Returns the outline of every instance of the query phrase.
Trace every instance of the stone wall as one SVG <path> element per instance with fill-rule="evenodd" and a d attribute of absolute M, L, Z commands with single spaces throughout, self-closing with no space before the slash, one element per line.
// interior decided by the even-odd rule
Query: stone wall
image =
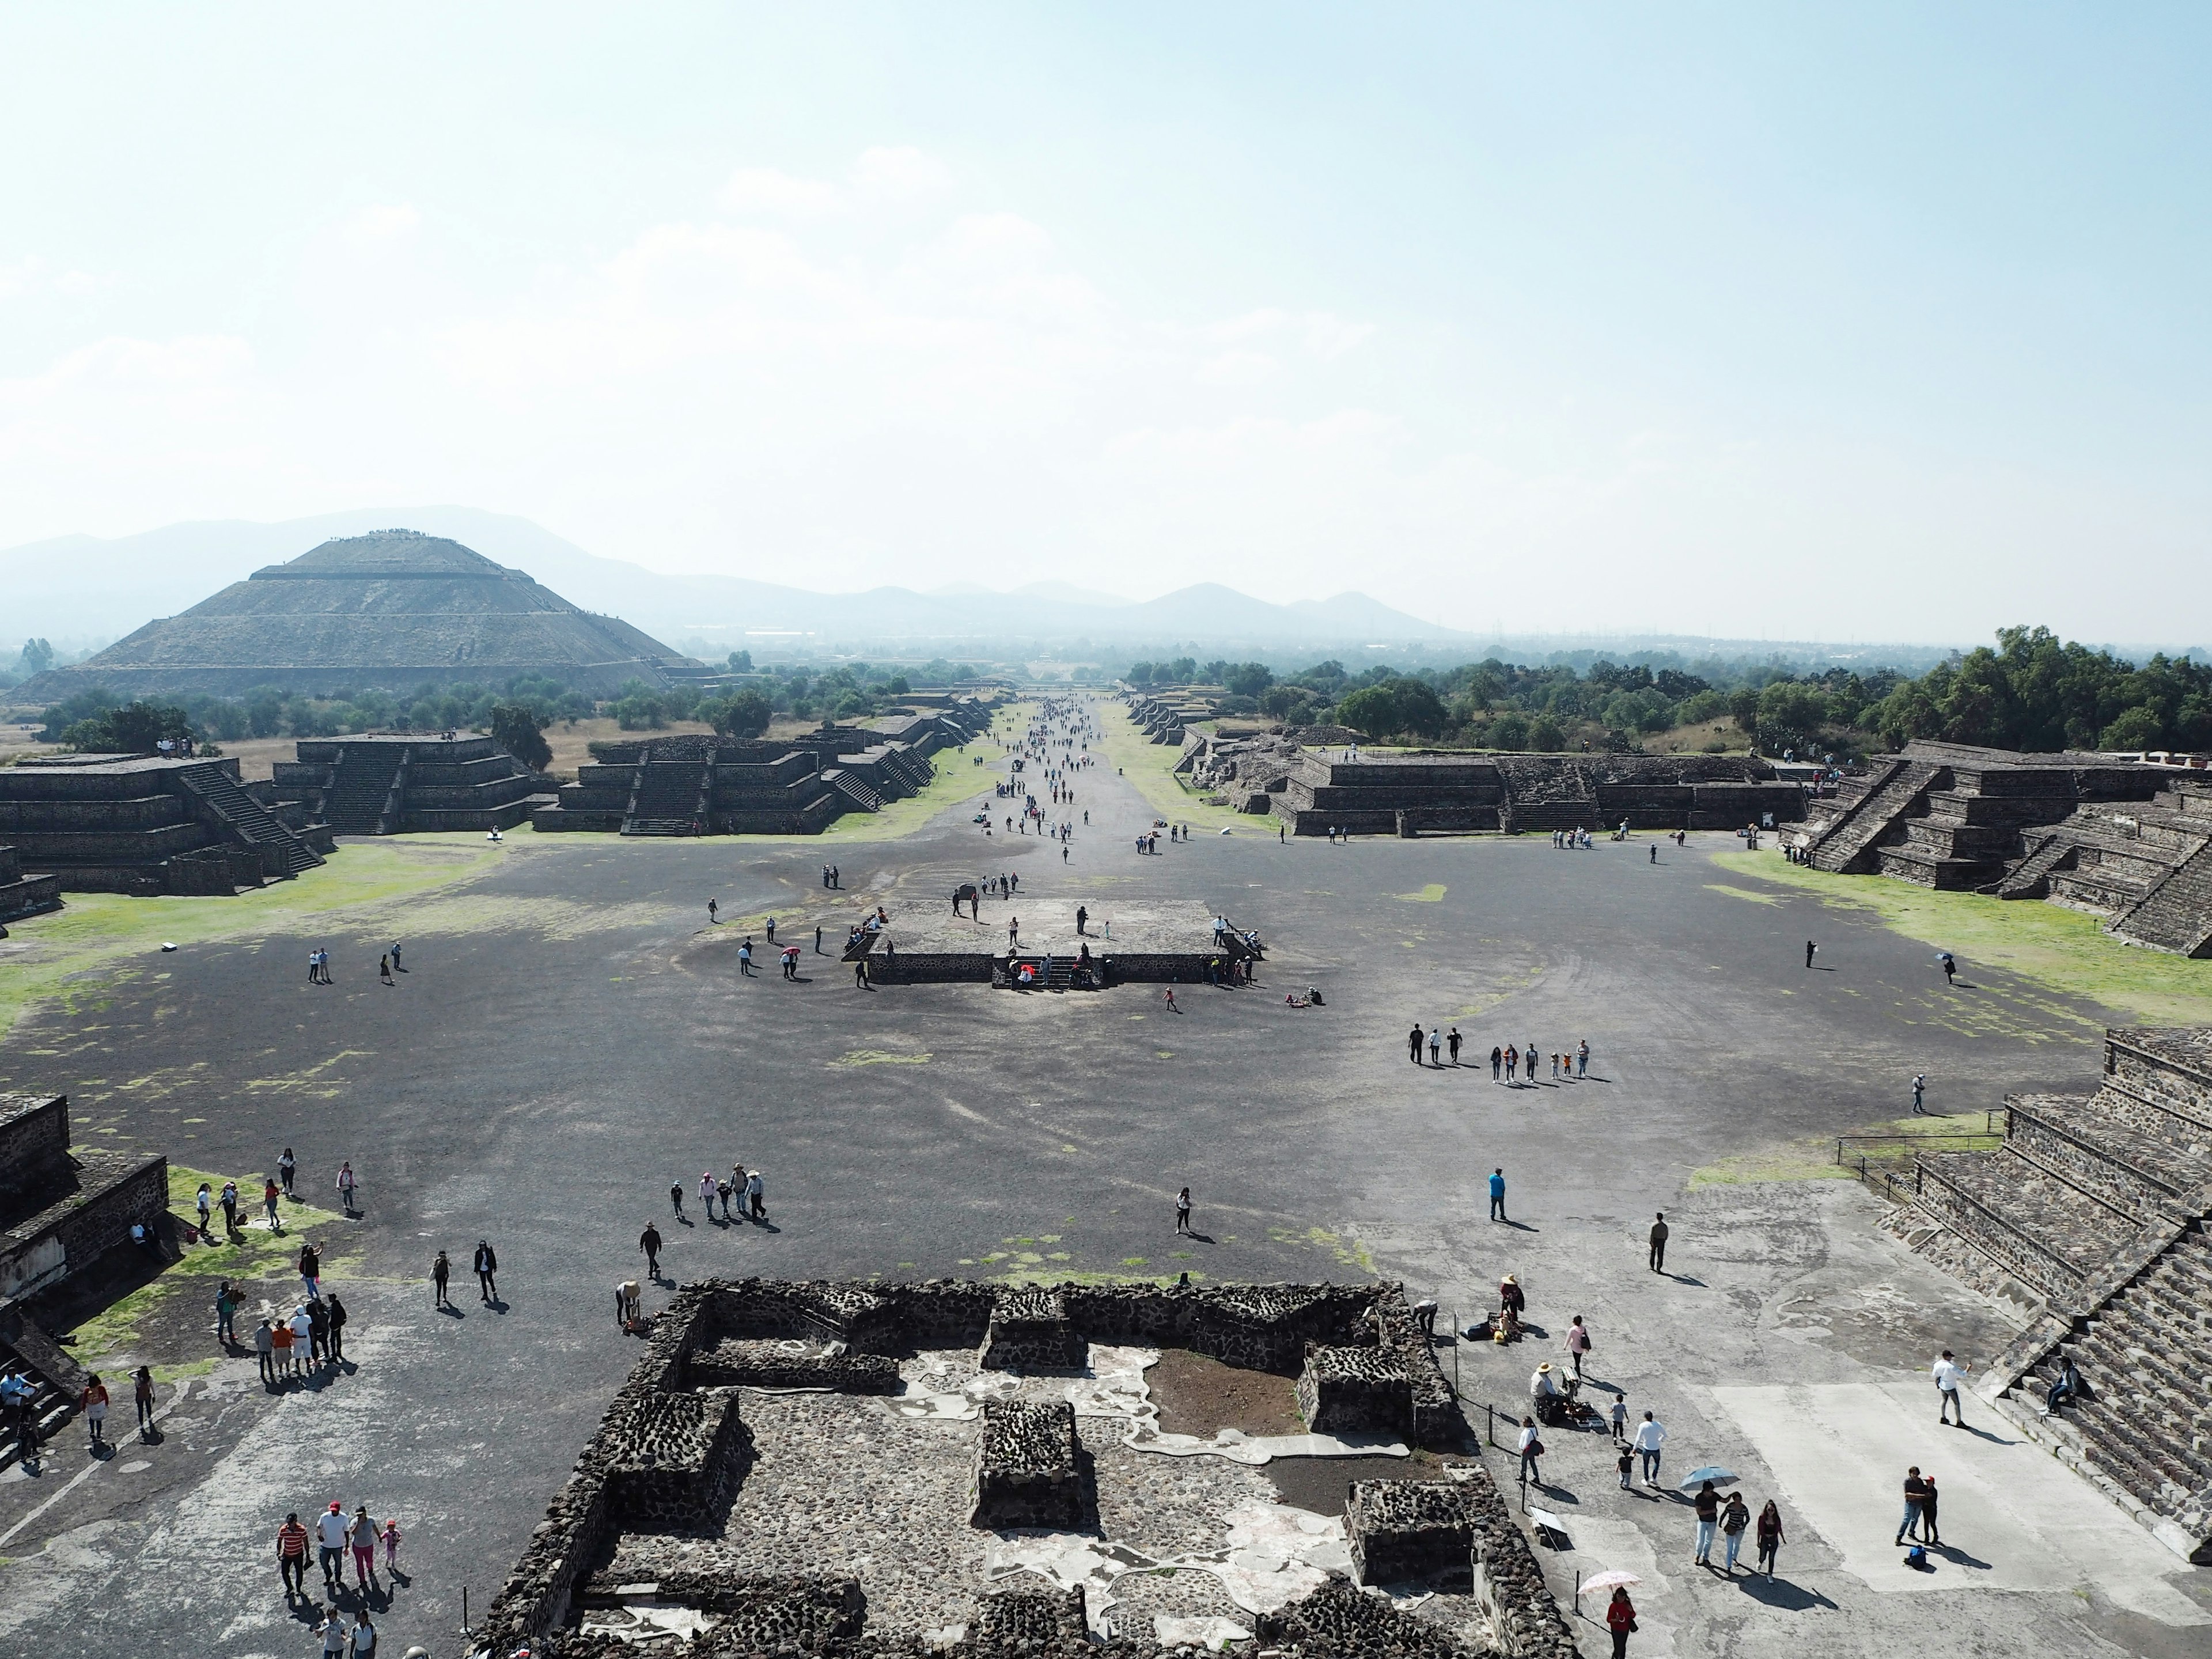
<path fill-rule="evenodd" d="M 65 1164 L 70 1140 L 66 1096 L 0 1095 L 0 1194 L 15 1193 L 33 1179 L 46 1178 Z"/>
<path fill-rule="evenodd" d="M 990 1401 L 984 1404 L 970 1524 L 988 1528 L 1036 1527 L 1057 1530 L 1079 1530 L 1096 1504 L 1087 1500 L 1081 1477 L 1085 1463 L 1076 1431 L 1073 1407 L 1066 1401 L 1045 1403 Z"/>

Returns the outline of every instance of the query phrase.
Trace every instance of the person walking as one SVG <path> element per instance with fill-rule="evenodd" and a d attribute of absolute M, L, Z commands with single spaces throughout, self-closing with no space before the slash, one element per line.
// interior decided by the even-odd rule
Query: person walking
<path fill-rule="evenodd" d="M 105 1424 L 110 1401 L 109 1395 L 98 1373 L 90 1375 L 80 1395 L 79 1406 L 88 1425 L 89 1447 L 96 1450 L 106 1445 Z"/>
<path fill-rule="evenodd" d="M 702 1171 L 700 1186 L 700 1197 L 708 1218 L 711 1223 L 714 1218 L 714 1204 L 717 1194 L 717 1187 L 715 1180 L 711 1171 Z"/>
<path fill-rule="evenodd" d="M 479 1279 L 481 1300 L 488 1304 L 497 1300 L 495 1277 L 497 1264 L 495 1253 L 486 1238 L 481 1238 L 474 1252 L 472 1261 L 473 1269 Z"/>
<path fill-rule="evenodd" d="M 451 1268 L 447 1252 L 442 1249 L 437 1252 L 432 1267 L 431 1274 L 434 1285 L 434 1307 L 450 1305 L 447 1286 L 449 1283 Z"/>
<path fill-rule="evenodd" d="M 1955 1364 L 1952 1351 L 1945 1349 L 1931 1366 L 1931 1376 L 1939 1392 L 1939 1425 L 1954 1419 L 1954 1426 L 1965 1427 L 1960 1403 L 1960 1382 L 1966 1368 Z"/>
<path fill-rule="evenodd" d="M 1664 1273 L 1663 1262 L 1669 1231 L 1665 1221 L 1663 1212 L 1657 1212 L 1654 1224 L 1650 1231 L 1649 1237 L 1650 1270 L 1656 1273 Z"/>
<path fill-rule="evenodd" d="M 1620 1488 L 1625 1491 L 1631 1489 L 1632 1471 L 1635 1459 L 1633 1451 L 1624 1444 L 1620 1446 L 1616 1460 L 1616 1466 Z"/>
<path fill-rule="evenodd" d="M 343 1659 L 349 1638 L 340 1609 L 334 1601 L 326 1606 L 325 1620 L 315 1626 L 316 1632 L 322 1637 L 324 1659 Z"/>
<path fill-rule="evenodd" d="M 1492 1072 L 1494 1083 L 1499 1081 L 1503 1058 L 1503 1049 L 1494 1044 L 1490 1058 L 1490 1062 Z"/>
<path fill-rule="evenodd" d="M 1945 975 L 1948 986 L 1954 985 L 1957 966 L 1955 959 L 1951 952 L 1946 951 L 1939 953 L 1939 964 Z"/>
<path fill-rule="evenodd" d="M 1450 1062 L 1455 1067 L 1460 1064 L 1460 1053 L 1462 1042 L 1462 1038 L 1455 1025 L 1451 1030 L 1446 1040 Z"/>
<path fill-rule="evenodd" d="M 295 1185 L 296 1162 L 292 1148 L 287 1146 L 283 1150 L 277 1164 L 278 1175 L 286 1198 L 295 1198 Z"/>
<path fill-rule="evenodd" d="M 1615 1587 L 1607 1609 L 1606 1622 L 1613 1644 L 1613 1659 L 1626 1659 L 1628 1637 L 1638 1630 L 1635 1610 L 1626 1587 Z"/>
<path fill-rule="evenodd" d="M 1784 1541 L 1784 1530 L 1777 1503 L 1770 1498 L 1762 1509 L 1756 1524 L 1757 1560 L 1770 1583 L 1773 1580 L 1778 1549 Z"/>
<path fill-rule="evenodd" d="M 380 957 L 380 977 L 382 983 L 390 987 L 396 983 L 392 976 L 390 958 L 388 954 Z"/>
<path fill-rule="evenodd" d="M 1578 1314 L 1572 1317 L 1571 1326 L 1565 1338 L 1565 1346 L 1576 1379 L 1579 1381 L 1583 1375 L 1583 1362 L 1584 1356 L 1591 1351 L 1592 1344 L 1582 1316 Z"/>
<path fill-rule="evenodd" d="M 648 1222 L 639 1240 L 639 1248 L 647 1256 L 649 1278 L 657 1281 L 659 1277 L 658 1264 L 658 1254 L 662 1243 L 662 1238 L 656 1227 Z"/>
<path fill-rule="evenodd" d="M 1587 1079 L 1590 1049 L 1585 1038 L 1578 1042 L 1577 1052 L 1577 1074 L 1579 1079 Z"/>
<path fill-rule="evenodd" d="M 1653 1412 L 1646 1410 L 1632 1439 L 1631 1445 L 1641 1458 L 1643 1479 L 1647 1486 L 1656 1486 L 1657 1474 L 1662 1462 L 1662 1447 L 1668 1433 L 1664 1427 L 1656 1422 Z"/>
<path fill-rule="evenodd" d="M 748 938 L 741 941 L 738 956 L 742 976 L 751 976 L 753 972 L 751 963 L 751 940 Z"/>
<path fill-rule="evenodd" d="M 1616 1394 L 1610 1409 L 1609 1421 L 1612 1438 L 1615 1443 L 1626 1443 L 1627 1437 L 1627 1406 L 1625 1394 Z"/>
<path fill-rule="evenodd" d="M 328 1297 L 325 1314 L 327 1356 L 332 1363 L 343 1363 L 343 1331 L 349 1317 L 338 1295 L 334 1291 Z"/>
<path fill-rule="evenodd" d="M 707 904 L 710 925 L 718 925 L 718 900 L 711 896 Z"/>
<path fill-rule="evenodd" d="M 348 1652 L 350 1659 L 372 1659 L 377 1650 L 378 1634 L 373 1624 L 370 1610 L 365 1606 L 356 1613 L 356 1622 L 349 1635 Z"/>
<path fill-rule="evenodd" d="M 1730 1492 L 1721 1516 L 1721 1527 L 1723 1542 L 1724 1571 L 1727 1576 L 1733 1577 L 1744 1533 L 1751 1522 L 1750 1513 L 1740 1492 Z"/>
<path fill-rule="evenodd" d="M 137 1412 L 137 1431 L 143 1439 L 153 1427 L 155 1400 L 155 1386 L 150 1368 L 142 1365 L 134 1375 L 134 1397 Z"/>
<path fill-rule="evenodd" d="M 1805 948 L 1805 966 L 1808 970 L 1814 965 L 1814 959 L 1818 947 L 1815 942 L 1808 940 Z"/>
<path fill-rule="evenodd" d="M 198 1232 L 203 1242 L 212 1243 L 211 1219 L 212 1200 L 210 1182 L 202 1182 L 198 1186 L 195 1199 Z"/>
<path fill-rule="evenodd" d="M 1916 1074 L 1911 1080 L 1911 1087 L 1912 1100 L 1912 1111 L 1914 1115 L 1924 1115 L 1923 1098 L 1926 1081 L 1924 1074 Z"/>
<path fill-rule="evenodd" d="M 1408 1037 L 1408 1060 L 1418 1066 L 1421 1063 L 1421 1051 L 1425 1037 L 1423 1030 L 1417 1022 L 1411 1029 Z"/>
<path fill-rule="evenodd" d="M 1176 1201 L 1176 1231 L 1178 1237 L 1190 1236 L 1191 1195 L 1189 1188 L 1184 1187 L 1179 1190 Z"/>
<path fill-rule="evenodd" d="M 670 1189 L 672 1212 L 676 1220 L 680 1223 L 685 1220 L 683 1206 L 684 1192 L 681 1181 L 672 1182 Z"/>
<path fill-rule="evenodd" d="M 297 1595 L 305 1595 L 304 1570 L 307 1565 L 310 1536 L 295 1511 L 289 1513 L 283 1524 L 279 1528 L 276 1539 L 276 1551 L 288 1606 Z"/>
<path fill-rule="evenodd" d="M 350 1165 L 349 1160 L 343 1161 L 334 1183 L 341 1200 L 342 1212 L 349 1217 L 357 1213 L 356 1197 L 358 1184 L 357 1178 Z"/>
<path fill-rule="evenodd" d="M 259 1377 L 264 1384 L 275 1384 L 277 1379 L 274 1358 L 274 1334 L 269 1319 L 264 1316 L 253 1333 L 253 1342 L 257 1352 Z"/>
<path fill-rule="evenodd" d="M 402 1540 L 402 1534 L 394 1517 L 386 1517 L 376 1536 L 384 1547 L 386 1575 L 389 1577 L 397 1576 L 397 1554 Z"/>
<path fill-rule="evenodd" d="M 349 1523 L 339 1502 L 332 1499 L 319 1518 L 315 1527 L 319 1561 L 326 1589 L 335 1595 L 342 1590 L 344 1558 Z"/>
<path fill-rule="evenodd" d="M 319 1296 L 319 1251 L 312 1242 L 303 1242 L 297 1260 L 297 1268 L 307 1297 L 312 1299 Z"/>
<path fill-rule="evenodd" d="M 1657 862 L 1657 852 L 1656 843 L 1650 846 L 1650 862 L 1655 866 Z"/>
<path fill-rule="evenodd" d="M 1904 1484 L 1904 1510 L 1894 1543 L 1901 1547 L 1908 1534 L 1917 1538 L 1920 1535 L 1923 1510 L 1927 1488 L 1917 1466 L 1911 1466 Z"/>
<path fill-rule="evenodd" d="M 767 1219 L 764 1203 L 764 1175 L 762 1170 L 756 1168 L 748 1172 L 745 1178 L 745 1194 L 752 1218 L 757 1222 L 765 1223 Z"/>
<path fill-rule="evenodd" d="M 264 1182 L 264 1222 L 271 1234 L 281 1233 L 282 1228 L 278 1211 L 280 1194 L 275 1180 L 269 1180 Z"/>
<path fill-rule="evenodd" d="M 1506 1183 L 1500 1166 L 1495 1168 L 1488 1181 L 1490 1219 L 1493 1221 L 1506 1221 L 1505 1201 Z"/>
<path fill-rule="evenodd" d="M 1711 1568 L 1710 1553 L 1715 1537 L 1719 1514 L 1720 1500 L 1711 1480 L 1703 1480 L 1692 1501 L 1696 1523 L 1696 1540 L 1693 1564 Z"/>
<path fill-rule="evenodd" d="M 1428 1033 L 1427 1042 L 1430 1066 L 1441 1067 L 1442 1032 L 1439 1028 L 1431 1028 Z"/>
<path fill-rule="evenodd" d="M 390 956 L 392 969 L 395 974 L 404 972 L 402 963 L 402 945 L 398 942 L 395 941 L 391 949 Z"/>
<path fill-rule="evenodd" d="M 1534 1417 L 1524 1417 L 1517 1444 L 1520 1461 L 1520 1480 L 1540 1488 L 1542 1485 L 1539 1461 L 1545 1451 Z"/>
<path fill-rule="evenodd" d="M 365 1592 L 373 1586 L 374 1573 L 375 1524 L 363 1504 L 358 1506 L 346 1529 L 345 1537 L 353 1559 L 357 1589 Z"/>

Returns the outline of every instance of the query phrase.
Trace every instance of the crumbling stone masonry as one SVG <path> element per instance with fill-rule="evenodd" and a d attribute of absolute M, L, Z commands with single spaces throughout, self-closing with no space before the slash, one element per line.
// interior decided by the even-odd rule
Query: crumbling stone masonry
<path fill-rule="evenodd" d="M 1066 1401 L 1036 1404 L 996 1401 L 986 1402 L 978 1455 L 972 1525 L 992 1528 L 1031 1527 L 1070 1530 L 1080 1528 L 1093 1504 L 1087 1502 L 1081 1478 L 1082 1460 L 1073 1406 Z"/>
<path fill-rule="evenodd" d="M 1345 1516 L 1348 1544 L 1358 1581 L 1371 1584 L 1425 1579 L 1471 1570 L 1474 1532 L 1457 1483 L 1358 1481 L 1351 1486 Z"/>

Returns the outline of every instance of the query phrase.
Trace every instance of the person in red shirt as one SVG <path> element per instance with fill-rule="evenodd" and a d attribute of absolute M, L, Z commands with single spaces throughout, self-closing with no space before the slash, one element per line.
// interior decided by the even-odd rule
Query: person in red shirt
<path fill-rule="evenodd" d="M 1606 1621 L 1612 1636 L 1613 1659 L 1625 1659 L 1629 1635 L 1637 1629 L 1635 1610 L 1625 1587 L 1615 1587 L 1607 1611 Z"/>
<path fill-rule="evenodd" d="M 295 1595 L 305 1595 L 305 1571 L 309 1545 L 309 1534 L 306 1528 L 301 1524 L 296 1512 L 291 1512 L 276 1534 L 276 1553 L 289 1604 Z"/>

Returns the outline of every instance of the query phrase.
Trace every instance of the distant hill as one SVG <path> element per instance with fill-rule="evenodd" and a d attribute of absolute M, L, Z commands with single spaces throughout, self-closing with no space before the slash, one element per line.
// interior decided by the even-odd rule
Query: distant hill
<path fill-rule="evenodd" d="M 526 519 L 459 507 L 366 509 L 272 524 L 232 521 L 187 522 L 116 539 L 70 535 L 0 551 L 0 590 L 9 593 L 8 629 L 58 639 L 126 635 L 151 619 L 178 614 L 261 567 L 289 560 L 327 540 L 399 526 L 453 539 L 530 575 L 586 610 L 616 616 L 680 647 L 711 657 L 743 646 L 774 647 L 780 636 L 810 644 L 896 640 L 981 648 L 989 643 L 1090 641 L 1140 648 L 1181 644 L 1193 649 L 1470 641 L 1474 636 L 1405 615 L 1357 592 L 1291 605 L 1274 605 L 1214 584 L 1200 584 L 1139 604 L 1048 580 L 1004 593 L 961 585 L 926 593 L 893 586 L 837 595 L 732 576 L 669 574 L 592 555 Z"/>

